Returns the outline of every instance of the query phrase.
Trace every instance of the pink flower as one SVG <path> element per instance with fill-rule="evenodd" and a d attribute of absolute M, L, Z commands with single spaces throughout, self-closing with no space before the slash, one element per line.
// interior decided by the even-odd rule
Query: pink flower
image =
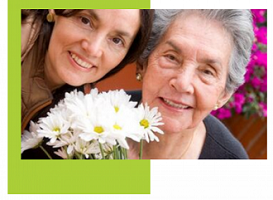
<path fill-rule="evenodd" d="M 239 114 L 242 112 L 242 108 L 244 103 L 245 103 L 245 96 L 243 94 L 239 93 L 235 93 L 234 95 L 234 99 L 233 106 L 235 108 L 235 112 Z"/>
<path fill-rule="evenodd" d="M 262 110 L 264 118 L 265 117 L 267 117 L 267 104 L 263 102 L 262 102 L 260 103 L 259 104 L 259 105 Z"/>
<path fill-rule="evenodd" d="M 245 96 L 244 95 L 239 93 L 235 93 L 234 96 L 235 102 L 242 105 L 245 101 Z"/>
<path fill-rule="evenodd" d="M 264 23 L 266 20 L 265 16 L 266 10 L 267 9 L 253 9 L 251 10 L 254 16 L 253 17 L 254 23 Z"/>
<path fill-rule="evenodd" d="M 261 52 L 262 51 L 257 51 L 254 56 L 253 58 L 254 60 L 256 65 L 267 67 L 267 53 Z"/>
<path fill-rule="evenodd" d="M 262 81 L 261 85 L 260 86 L 260 91 L 264 93 L 268 92 L 267 91 L 267 76 L 265 76 Z"/>
<path fill-rule="evenodd" d="M 253 95 L 249 95 L 247 99 L 248 104 L 249 103 L 251 103 L 255 100 L 254 99 Z"/>
<path fill-rule="evenodd" d="M 258 40 L 256 41 L 263 44 L 267 44 L 267 27 L 262 26 L 262 27 L 254 29 L 256 38 Z"/>
<path fill-rule="evenodd" d="M 257 89 L 259 89 L 262 82 L 260 79 L 261 78 L 255 77 L 254 77 L 251 82 L 253 87 Z"/>
<path fill-rule="evenodd" d="M 223 119 L 231 117 L 231 111 L 229 109 L 225 108 L 220 108 L 216 111 L 213 111 L 210 113 L 220 119 Z"/>
<path fill-rule="evenodd" d="M 242 105 L 236 104 L 235 105 L 235 112 L 239 114 L 242 113 Z"/>
<path fill-rule="evenodd" d="M 254 52 L 258 50 L 258 46 L 255 42 L 252 47 L 252 52 Z"/>

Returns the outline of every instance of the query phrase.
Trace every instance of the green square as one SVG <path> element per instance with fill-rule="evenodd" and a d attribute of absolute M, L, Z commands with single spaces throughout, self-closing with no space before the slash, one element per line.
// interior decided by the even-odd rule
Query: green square
<path fill-rule="evenodd" d="M 21 140 L 19 135 L 21 131 L 20 103 L 21 85 L 21 73 L 20 57 L 21 51 L 20 47 L 21 33 L 20 29 L 21 15 L 21 9 L 26 8 L 150 8 L 150 0 L 114 0 L 102 0 L 98 1 L 82 0 L 75 1 L 57 0 L 49 0 L 45 1 L 29 0 L 20 1 L 16 0 L 8 0 L 8 193 L 11 194 L 150 194 L 150 160 L 49 160 L 21 160 L 20 147 Z"/>

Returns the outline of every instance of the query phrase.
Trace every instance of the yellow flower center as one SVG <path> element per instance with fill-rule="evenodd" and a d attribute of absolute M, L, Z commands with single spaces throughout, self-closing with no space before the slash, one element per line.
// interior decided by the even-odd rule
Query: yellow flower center
<path fill-rule="evenodd" d="M 118 106 L 114 106 L 114 107 L 116 114 L 119 110 L 119 107 Z"/>
<path fill-rule="evenodd" d="M 55 132 L 60 132 L 60 128 L 58 127 L 56 127 L 52 130 Z"/>
<path fill-rule="evenodd" d="M 94 127 L 94 131 L 99 134 L 103 133 L 104 131 L 103 127 L 99 126 L 95 126 L 97 127 Z"/>
<path fill-rule="evenodd" d="M 145 119 L 143 119 L 140 121 L 140 125 L 144 127 L 145 129 L 149 127 L 149 121 Z"/>
<path fill-rule="evenodd" d="M 116 124 L 112 127 L 114 127 L 114 129 L 118 130 L 122 130 L 122 128 L 117 124 Z"/>

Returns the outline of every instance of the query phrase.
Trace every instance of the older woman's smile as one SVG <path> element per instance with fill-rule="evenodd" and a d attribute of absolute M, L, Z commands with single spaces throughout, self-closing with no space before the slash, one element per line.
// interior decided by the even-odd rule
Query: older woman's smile
<path fill-rule="evenodd" d="M 163 98 L 160 98 L 164 101 L 163 102 L 169 106 L 180 109 L 186 109 L 193 108 L 191 107 L 186 104 L 182 102 L 176 102 L 172 100 Z"/>

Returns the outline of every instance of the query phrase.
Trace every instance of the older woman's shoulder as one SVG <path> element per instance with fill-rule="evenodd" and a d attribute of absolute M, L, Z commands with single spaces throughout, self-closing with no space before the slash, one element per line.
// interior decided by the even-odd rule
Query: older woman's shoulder
<path fill-rule="evenodd" d="M 204 119 L 204 123 L 206 128 L 206 137 L 204 146 L 200 156 L 200 159 L 234 159 L 246 159 L 249 157 L 248 156 L 242 145 L 233 135 L 223 123 L 218 119 L 211 115 L 209 115 Z"/>
<path fill-rule="evenodd" d="M 140 103 L 140 102 L 142 98 L 142 91 L 140 90 L 129 90 L 131 91 L 126 91 L 127 94 L 131 96 L 130 101 L 135 101 L 139 103 Z"/>

